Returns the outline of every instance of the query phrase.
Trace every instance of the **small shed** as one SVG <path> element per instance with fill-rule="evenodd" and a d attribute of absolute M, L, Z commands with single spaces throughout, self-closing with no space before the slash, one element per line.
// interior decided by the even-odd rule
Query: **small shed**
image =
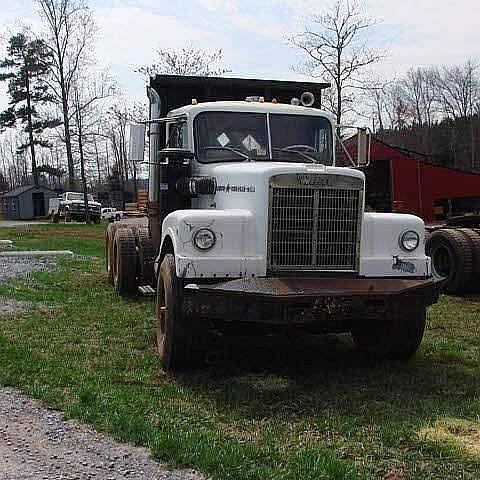
<path fill-rule="evenodd" d="M 8 192 L 6 191 L 0 191 L 0 216 L 4 216 L 5 215 L 6 207 L 6 200 L 4 199 L 4 195 Z"/>
<path fill-rule="evenodd" d="M 8 218 L 15 219 L 31 219 L 37 217 L 42 217 L 47 216 L 49 199 L 56 196 L 54 191 L 47 187 L 41 186 L 28 185 L 17 188 L 6 193 L 4 197 L 5 214 Z"/>

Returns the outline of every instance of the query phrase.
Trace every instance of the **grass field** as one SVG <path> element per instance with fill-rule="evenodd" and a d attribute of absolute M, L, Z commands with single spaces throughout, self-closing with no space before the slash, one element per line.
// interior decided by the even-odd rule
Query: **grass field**
<path fill-rule="evenodd" d="M 103 226 L 67 225 L 60 224 L 0 230 L 0 238 L 9 238 L 22 248 L 66 248 L 87 257 L 81 260 L 62 260 L 58 272 L 37 274 L 0 285 L 0 296 L 33 302 L 31 312 L 0 319 L 0 384 L 12 386 L 110 434 L 118 439 L 149 447 L 155 457 L 172 465 L 193 467 L 216 479 L 463 479 L 480 479 L 480 299 L 442 297 L 440 303 L 429 310 L 428 329 L 417 357 L 407 364 L 371 364 L 360 361 L 348 336 L 314 338 L 264 339 L 226 342 L 204 371 L 172 378 L 164 375 L 154 349 L 155 322 L 153 300 L 145 299 L 122 300 L 107 286 L 104 266 Z"/>

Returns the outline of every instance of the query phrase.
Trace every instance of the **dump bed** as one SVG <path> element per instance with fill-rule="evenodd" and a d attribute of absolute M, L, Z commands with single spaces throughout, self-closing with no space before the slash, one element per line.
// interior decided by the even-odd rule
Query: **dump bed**
<path fill-rule="evenodd" d="M 169 111 L 189 104 L 195 99 L 200 102 L 230 100 L 244 100 L 249 96 L 263 96 L 267 102 L 275 98 L 280 103 L 290 103 L 292 97 L 300 98 L 301 94 L 308 91 L 314 94 L 315 98 L 314 107 L 320 108 L 321 102 L 321 90 L 330 87 L 329 83 L 286 81 L 270 80 L 212 77 L 161 75 L 150 78 L 150 85 L 160 96 L 162 105 L 161 112 L 162 116 L 166 115 Z"/>

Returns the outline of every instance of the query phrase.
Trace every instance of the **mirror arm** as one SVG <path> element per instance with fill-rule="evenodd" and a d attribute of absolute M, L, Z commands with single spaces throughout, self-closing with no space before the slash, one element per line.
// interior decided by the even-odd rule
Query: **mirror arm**
<path fill-rule="evenodd" d="M 338 133 L 338 129 L 335 129 L 335 135 L 337 139 L 337 140 L 342 148 L 342 149 L 346 155 L 352 166 L 355 167 L 357 166 L 351 156 L 344 144 L 341 138 Z"/>

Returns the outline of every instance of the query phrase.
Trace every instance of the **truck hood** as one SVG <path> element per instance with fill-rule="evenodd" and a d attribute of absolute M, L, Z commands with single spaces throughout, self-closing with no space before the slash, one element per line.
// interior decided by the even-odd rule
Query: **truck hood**
<path fill-rule="evenodd" d="M 284 162 L 237 162 L 235 163 L 226 163 L 209 165 L 201 169 L 203 173 L 216 178 L 218 187 L 218 192 L 226 191 L 233 192 L 251 192 L 268 189 L 269 180 L 272 176 L 282 174 L 300 174 L 329 175 L 342 175 L 357 178 L 364 181 L 364 175 L 361 171 L 349 168 L 327 166 L 320 164 L 290 163 Z"/>

